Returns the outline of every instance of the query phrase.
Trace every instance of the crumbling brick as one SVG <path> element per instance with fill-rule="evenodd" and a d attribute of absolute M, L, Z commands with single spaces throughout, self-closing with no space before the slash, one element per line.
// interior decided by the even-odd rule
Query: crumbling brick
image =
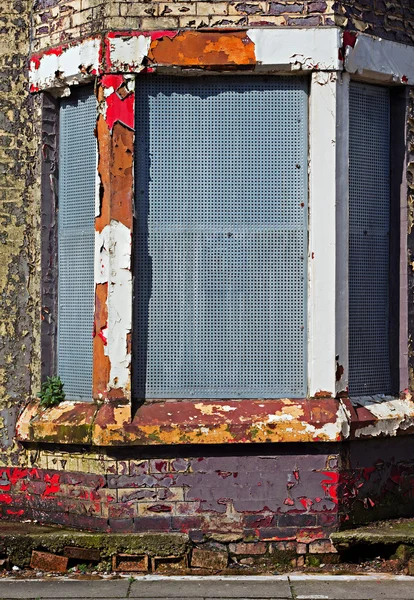
<path fill-rule="evenodd" d="M 31 568 L 42 571 L 49 572 L 63 573 L 66 572 L 69 558 L 65 556 L 61 556 L 45 552 L 34 551 L 32 553 L 31 560 L 30 564 Z"/>
<path fill-rule="evenodd" d="M 208 569 L 213 570 L 220 570 L 226 568 L 228 563 L 228 557 L 227 553 L 201 549 L 196 548 L 192 551 L 191 564 L 192 567 Z"/>
<path fill-rule="evenodd" d="M 263 542 L 251 543 L 247 543 L 239 542 L 241 543 L 230 544 L 229 548 L 231 553 L 239 555 L 261 555 L 267 553 L 267 544 Z"/>
<path fill-rule="evenodd" d="M 116 572 L 147 572 L 149 568 L 149 559 L 147 555 L 120 554 L 112 556 L 112 570 Z"/>

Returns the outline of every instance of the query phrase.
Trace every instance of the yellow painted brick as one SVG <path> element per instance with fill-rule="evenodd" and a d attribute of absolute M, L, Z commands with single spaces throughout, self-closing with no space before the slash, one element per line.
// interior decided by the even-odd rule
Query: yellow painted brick
<path fill-rule="evenodd" d="M 197 2 L 197 15 L 201 16 L 220 15 L 228 15 L 228 4 L 225 2 Z"/>
<path fill-rule="evenodd" d="M 99 6 L 105 5 L 107 3 L 106 0 L 81 0 L 82 10 L 89 8 L 93 8 Z"/>
<path fill-rule="evenodd" d="M 184 489 L 181 487 L 171 487 L 166 490 L 165 488 L 158 489 L 158 496 L 160 502 L 169 502 L 184 501 Z M 165 492 L 167 492 L 167 497 L 165 498 L 163 497 Z"/>
<path fill-rule="evenodd" d="M 117 3 L 109 2 L 105 5 L 105 7 L 104 16 L 109 17 L 113 16 L 116 17 L 120 15 L 120 3 L 116 2 Z"/>
<path fill-rule="evenodd" d="M 71 18 L 71 27 L 75 27 L 80 26 L 85 23 L 91 21 L 93 18 L 93 9 L 88 9 L 72 15 Z"/>
<path fill-rule="evenodd" d="M 82 10 L 81 1 L 82 0 L 69 0 L 71 1 L 66 1 L 59 6 L 59 8 L 60 14 L 68 12 L 78 12 Z"/>
<path fill-rule="evenodd" d="M 258 15 L 267 13 L 267 2 L 249 2 L 248 0 L 245 2 L 233 2 L 228 5 L 228 15 L 239 15 L 248 14 L 252 17 Z M 250 7 L 254 7 L 255 12 L 249 12 L 243 9 L 246 5 Z M 252 10 L 251 8 L 247 10 Z"/>
<path fill-rule="evenodd" d="M 117 16 L 119 17 L 113 16 L 115 17 L 106 17 L 104 21 L 104 29 L 108 28 L 109 29 L 115 29 L 119 28 L 120 30 L 125 29 L 131 29 L 140 27 L 140 19 L 137 17 L 123 17 Z"/>
<path fill-rule="evenodd" d="M 178 17 L 160 17 L 158 18 L 143 18 L 142 21 L 141 26 L 143 30 L 169 29 L 174 29 L 178 28 Z"/>
<path fill-rule="evenodd" d="M 286 25 L 286 21 L 285 17 L 281 16 L 259 15 L 252 15 L 248 17 L 248 24 L 253 25 L 259 23 L 267 23 L 273 25 L 277 25 L 281 26 Z"/>
<path fill-rule="evenodd" d="M 223 16 L 210 17 L 210 21 L 209 23 L 210 27 L 232 27 L 243 26 L 247 24 L 247 18 L 244 16 L 240 17 L 232 16 L 227 16 L 223 15 Z"/>
<path fill-rule="evenodd" d="M 159 7 L 159 12 L 160 16 L 164 16 L 168 17 L 172 16 L 191 15 L 196 15 L 196 3 L 192 2 L 176 2 L 174 3 L 161 3 Z"/>
<path fill-rule="evenodd" d="M 157 16 L 159 13 L 159 3 L 120 3 L 120 16 Z"/>
<path fill-rule="evenodd" d="M 156 513 L 150 510 L 154 505 L 161 504 L 168 506 L 172 506 L 169 502 L 165 501 L 153 501 L 149 502 L 137 502 L 138 515 L 146 515 L 146 516 L 158 514 L 161 515 L 168 515 L 175 512 L 174 510 L 170 511 L 161 512 L 161 513 L 156 512 Z"/>
<path fill-rule="evenodd" d="M 71 17 L 69 16 L 65 16 L 63 17 L 59 17 L 61 18 L 51 20 L 49 24 L 51 34 L 58 31 L 60 32 L 65 30 L 71 27 Z"/>
<path fill-rule="evenodd" d="M 193 28 L 208 27 L 208 21 L 209 21 L 208 17 L 198 17 L 191 15 L 187 15 L 179 18 L 179 28 Z"/>

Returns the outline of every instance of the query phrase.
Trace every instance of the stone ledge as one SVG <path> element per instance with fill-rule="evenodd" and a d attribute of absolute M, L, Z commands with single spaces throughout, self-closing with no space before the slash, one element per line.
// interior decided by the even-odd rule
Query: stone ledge
<path fill-rule="evenodd" d="M 414 433 L 414 405 L 411 394 L 407 393 L 399 398 L 364 398 L 353 401 L 347 398 L 276 399 L 270 400 L 251 399 L 214 401 L 210 400 L 165 401 L 142 405 L 131 419 L 131 405 L 112 402 L 103 404 L 65 401 L 55 408 L 41 409 L 38 402 L 29 403 L 18 420 L 17 437 L 18 441 L 70 444 L 90 444 L 94 446 L 167 445 L 196 444 L 307 442 L 338 442 L 350 439 L 360 439 L 374 437 L 389 437 Z"/>
<path fill-rule="evenodd" d="M 188 552 L 190 543 L 188 535 L 179 533 L 131 533 L 123 534 L 102 532 L 98 533 L 61 529 L 33 524 L 1 521 L 0 542 L 0 554 L 5 555 L 10 559 L 11 563 L 21 567 L 27 567 L 30 563 L 33 550 L 40 549 L 57 554 L 67 553 L 69 547 L 98 550 L 102 559 L 109 559 L 113 556 L 120 553 L 161 557 L 178 556 L 185 556 Z"/>

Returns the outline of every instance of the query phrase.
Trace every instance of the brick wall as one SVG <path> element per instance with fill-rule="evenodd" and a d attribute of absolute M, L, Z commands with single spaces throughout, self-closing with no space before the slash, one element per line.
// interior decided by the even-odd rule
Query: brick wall
<path fill-rule="evenodd" d="M 187 532 L 196 543 L 202 541 L 204 535 L 216 532 L 234 534 L 241 539 L 305 544 L 324 539 L 336 528 L 338 520 L 338 455 L 332 447 L 326 448 L 334 453 L 316 452 L 313 444 L 306 447 L 311 454 L 286 453 L 278 455 L 267 453 L 264 447 L 261 455 L 243 456 L 241 448 L 229 457 L 221 448 L 211 452 L 213 456 L 200 456 L 196 447 L 191 454 L 174 458 L 161 451 L 158 456 L 127 458 L 94 453 L 34 450 L 30 451 L 30 465 L 26 468 L 0 468 L 0 517 L 6 519 L 33 519 L 37 521 L 93 530 L 121 532 Z"/>
<path fill-rule="evenodd" d="M 61 0 L 39 0 L 36 4 L 33 18 L 34 34 L 33 51 L 37 51 L 49 46 L 59 44 L 108 29 L 139 29 L 146 30 L 163 29 L 221 27 L 227 28 L 231 27 L 242 28 L 256 26 L 307 26 L 334 25 L 332 6 L 332 0 L 309 0 L 300 2 L 263 0 L 247 2 L 219 1 L 208 2 L 201 0 L 185 2 L 166 1 L 160 2 L 131 2 L 91 0 L 72 0 L 68 2 Z"/>
<path fill-rule="evenodd" d="M 90 0 L 38 0 L 35 4 L 33 19 L 34 35 L 33 52 L 109 29 L 136 29 L 149 30 L 160 29 L 230 27 L 243 28 L 261 26 L 270 27 L 275 26 L 306 27 L 338 25 L 348 30 L 364 32 L 406 44 L 414 44 L 414 7 L 409 0 L 361 0 L 357 2 L 350 0 L 296 0 L 213 1 L 198 0 L 185 2 L 178 1 L 148 2 L 137 1 L 133 2 Z"/>
<path fill-rule="evenodd" d="M 335 17 L 335 23 L 343 27 L 348 30 L 363 32 L 401 43 L 413 45 L 414 41 L 414 3 L 410 0 L 394 0 L 389 1 L 385 0 L 341 0 L 334 3 Z"/>

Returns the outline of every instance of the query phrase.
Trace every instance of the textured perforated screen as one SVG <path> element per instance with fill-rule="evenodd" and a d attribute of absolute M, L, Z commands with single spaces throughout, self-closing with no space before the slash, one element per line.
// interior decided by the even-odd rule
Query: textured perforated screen
<path fill-rule="evenodd" d="M 352 396 L 392 393 L 391 384 L 389 346 L 389 243 L 390 221 L 390 97 L 388 89 L 352 82 L 350 90 L 350 197 L 349 218 L 350 224 L 349 275 L 349 389 Z"/>
<path fill-rule="evenodd" d="M 307 195 L 307 82 L 305 78 L 221 77 L 157 77 L 139 78 L 137 89 L 136 136 L 136 193 L 134 358 L 133 369 L 134 395 L 152 397 L 300 397 L 306 394 L 305 348 L 306 330 Z"/>
<path fill-rule="evenodd" d="M 96 120 L 96 100 L 90 87 L 74 90 L 69 98 L 62 100 L 60 111 L 59 193 L 58 230 L 58 263 L 59 267 L 58 302 L 58 373 L 64 383 L 64 389 L 68 399 L 90 399 L 92 395 L 92 341 L 94 294 L 94 225 L 96 162 L 97 158 L 94 131 Z"/>

